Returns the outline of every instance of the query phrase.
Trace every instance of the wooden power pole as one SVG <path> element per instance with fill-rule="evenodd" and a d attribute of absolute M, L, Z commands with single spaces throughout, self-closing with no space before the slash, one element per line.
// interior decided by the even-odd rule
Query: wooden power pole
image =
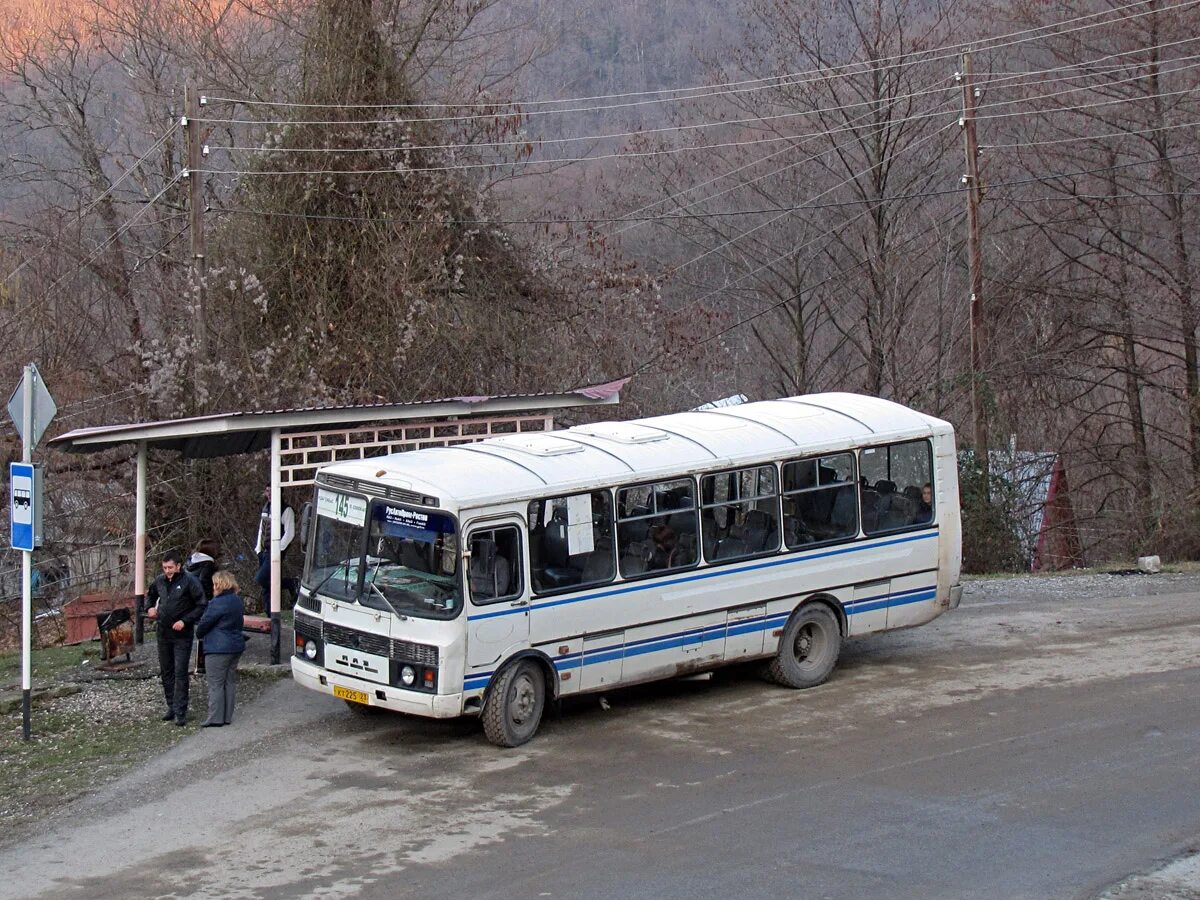
<path fill-rule="evenodd" d="M 185 115 L 188 161 L 187 165 L 189 228 L 191 256 L 191 276 L 195 293 L 193 300 L 193 326 L 196 343 L 194 366 L 195 391 L 198 396 L 203 392 L 201 366 L 208 356 L 206 316 L 206 258 L 204 222 L 203 178 L 200 172 L 203 156 L 200 128 L 200 109 L 206 98 L 200 97 L 194 87 L 185 86 Z"/>
<path fill-rule="evenodd" d="M 965 142 L 966 172 L 963 179 L 967 189 L 968 221 L 968 253 L 970 288 L 971 398 L 974 448 L 977 464 L 981 470 L 985 492 L 989 491 L 988 429 L 983 390 L 985 333 L 982 314 L 983 296 L 983 268 L 980 221 L 982 190 L 978 169 L 979 153 L 976 125 L 976 110 L 979 97 L 974 84 L 970 51 L 963 51 L 960 78 L 962 84 L 963 110 L 962 122 Z"/>

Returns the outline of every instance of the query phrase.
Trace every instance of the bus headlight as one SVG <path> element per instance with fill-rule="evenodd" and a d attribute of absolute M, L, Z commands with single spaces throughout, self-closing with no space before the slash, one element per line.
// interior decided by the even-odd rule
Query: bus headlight
<path fill-rule="evenodd" d="M 304 649 L 304 654 L 307 659 L 311 660 L 315 660 L 318 654 L 318 648 L 316 642 L 310 639 L 305 642 Z"/>
<path fill-rule="evenodd" d="M 407 687 L 412 687 L 416 680 L 416 670 L 410 665 L 404 665 L 400 671 L 400 677 L 403 684 Z"/>

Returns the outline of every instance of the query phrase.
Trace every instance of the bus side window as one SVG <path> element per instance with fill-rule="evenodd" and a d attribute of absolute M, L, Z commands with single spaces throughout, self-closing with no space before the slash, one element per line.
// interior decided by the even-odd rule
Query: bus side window
<path fill-rule="evenodd" d="M 923 439 L 862 450 L 860 457 L 862 480 L 863 531 L 868 534 L 879 534 L 930 523 L 934 518 L 932 453 L 929 441 Z"/>
<path fill-rule="evenodd" d="M 855 538 L 858 533 L 858 514 L 853 453 L 844 453 L 831 456 L 784 463 L 783 469 L 783 506 L 785 543 L 790 550 L 808 545 Z"/>
<path fill-rule="evenodd" d="M 617 534 L 621 576 L 626 578 L 656 572 L 690 567 L 698 561 L 696 485 L 690 478 L 620 489 L 618 493 L 618 506 L 621 512 Z"/>
<path fill-rule="evenodd" d="M 505 526 L 500 528 L 473 532 L 471 538 L 471 552 L 468 576 L 472 602 L 482 604 L 517 598 L 522 593 L 521 582 L 520 537 L 516 526 Z"/>
<path fill-rule="evenodd" d="M 531 501 L 528 510 L 530 537 L 531 578 L 535 593 L 544 593 L 575 587 L 593 586 L 610 582 L 615 574 L 612 494 L 603 490 L 585 494 Z"/>
<path fill-rule="evenodd" d="M 705 558 L 710 561 L 725 561 L 756 556 L 777 550 L 779 546 L 779 509 L 776 470 L 774 466 L 758 466 L 750 468 L 704 476 L 701 480 L 702 515 L 701 520 Z"/>

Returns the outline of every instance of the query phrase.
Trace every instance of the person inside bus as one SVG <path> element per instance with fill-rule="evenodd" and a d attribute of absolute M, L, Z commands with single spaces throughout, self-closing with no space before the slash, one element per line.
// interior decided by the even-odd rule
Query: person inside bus
<path fill-rule="evenodd" d="M 921 487 L 921 497 L 912 520 L 912 524 L 921 524 L 931 521 L 933 517 L 933 500 L 932 487 L 931 483 L 927 482 Z"/>
<path fill-rule="evenodd" d="M 654 530 L 652 536 L 654 545 L 648 569 L 653 570 L 659 570 L 671 568 L 674 563 L 674 557 L 677 541 L 674 530 L 669 525 L 659 525 Z"/>

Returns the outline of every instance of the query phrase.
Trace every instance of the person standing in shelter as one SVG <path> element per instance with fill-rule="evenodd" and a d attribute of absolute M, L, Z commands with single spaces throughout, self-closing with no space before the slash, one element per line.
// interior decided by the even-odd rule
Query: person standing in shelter
<path fill-rule="evenodd" d="M 238 594 L 239 586 L 234 576 L 229 571 L 218 571 L 213 575 L 214 597 L 208 604 L 196 628 L 196 633 L 204 645 L 207 662 L 208 716 L 202 727 L 219 727 L 232 724 L 235 704 L 237 665 L 246 643 L 242 630 L 244 619 L 244 603 Z"/>
<path fill-rule="evenodd" d="M 179 553 L 172 551 L 163 556 L 161 564 L 162 572 L 151 585 L 147 593 L 147 601 L 152 605 L 146 615 L 157 622 L 157 645 L 162 683 L 168 710 L 162 718 L 182 726 L 186 724 L 189 694 L 188 670 L 195 623 L 200 619 L 204 608 L 204 592 L 196 578 L 183 571 L 182 559 Z"/>
<path fill-rule="evenodd" d="M 188 560 L 185 571 L 199 581 L 207 604 L 213 599 L 213 576 L 217 568 L 216 557 L 219 552 L 219 546 L 216 541 L 210 538 L 205 538 L 196 545 Z M 196 672 L 202 675 L 205 671 L 205 654 L 202 641 L 197 646 L 197 659 Z"/>
<path fill-rule="evenodd" d="M 261 512 L 255 548 L 259 563 L 255 580 L 261 589 L 262 605 L 264 615 L 270 616 L 271 550 L 270 545 L 271 525 L 270 488 L 263 490 L 264 505 Z M 281 515 L 280 557 L 281 561 L 295 538 L 296 523 L 295 511 L 284 500 Z M 295 579 L 281 578 L 281 589 L 290 591 L 294 599 L 297 591 Z"/>

